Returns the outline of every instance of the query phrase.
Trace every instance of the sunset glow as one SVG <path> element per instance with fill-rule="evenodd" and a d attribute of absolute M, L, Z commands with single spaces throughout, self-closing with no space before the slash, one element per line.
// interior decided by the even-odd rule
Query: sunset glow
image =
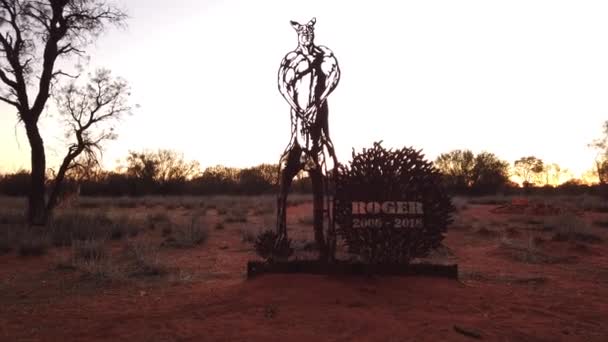
<path fill-rule="evenodd" d="M 352 148 L 358 150 L 382 139 L 387 146 L 422 148 L 430 159 L 455 148 L 492 152 L 510 163 L 522 156 L 533 155 L 571 170 L 575 178 L 592 168 L 595 155 L 586 145 L 601 133 L 601 125 L 608 117 L 608 21 L 608 3 L 600 1 L 571 2 L 563 1 L 513 1 L 502 3 L 482 1 L 397 2 L 325 1 L 174 1 L 169 8 L 164 1 L 131 0 L 122 2 L 132 18 L 127 29 L 108 31 L 91 50 L 91 68 L 103 65 L 129 81 L 133 90 L 132 101 L 142 106 L 118 126 L 119 139 L 107 145 L 103 165 L 110 170 L 132 150 L 165 148 L 177 150 L 206 166 L 220 164 L 239 167 L 276 162 L 289 139 L 289 108 L 275 87 L 279 60 L 298 43 L 288 20 L 306 20 L 317 16 L 317 44 L 332 46 L 343 70 L 342 82 L 331 98 L 330 125 L 340 161 L 349 160 Z M 29 145 L 12 109 L 0 104 L 0 169 L 7 172 L 29 167 Z M 44 132 L 50 166 L 55 166 L 66 151 L 61 145 L 61 130 L 52 119 L 46 119 Z"/>

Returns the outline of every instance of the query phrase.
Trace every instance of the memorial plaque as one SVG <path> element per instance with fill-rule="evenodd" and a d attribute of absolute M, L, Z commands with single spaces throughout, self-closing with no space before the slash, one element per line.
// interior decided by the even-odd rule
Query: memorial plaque
<path fill-rule="evenodd" d="M 349 166 L 341 165 L 336 174 L 335 186 L 334 211 L 337 232 L 345 241 L 350 253 L 360 255 L 366 262 L 379 263 L 407 263 L 413 258 L 426 256 L 430 250 L 439 246 L 447 226 L 451 221 L 451 213 L 454 209 L 450 199 L 442 185 L 439 171 L 433 167 L 432 163 L 425 160 L 421 152 L 410 148 L 391 150 L 384 149 L 379 142 L 373 148 L 364 150 L 359 154 L 353 154 L 353 159 Z"/>

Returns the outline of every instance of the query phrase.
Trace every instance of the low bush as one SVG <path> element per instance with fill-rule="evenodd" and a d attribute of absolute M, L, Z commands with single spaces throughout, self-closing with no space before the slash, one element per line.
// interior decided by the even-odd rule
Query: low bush
<path fill-rule="evenodd" d="M 274 230 L 266 230 L 258 235 L 253 244 L 257 254 L 268 262 L 283 260 L 287 260 L 293 253 L 293 249 L 291 246 L 291 240 L 284 237 L 280 237 Z"/>

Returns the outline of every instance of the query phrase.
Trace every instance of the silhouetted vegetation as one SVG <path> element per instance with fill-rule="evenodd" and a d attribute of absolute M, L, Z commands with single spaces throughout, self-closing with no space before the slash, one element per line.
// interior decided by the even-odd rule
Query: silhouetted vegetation
<path fill-rule="evenodd" d="M 278 165 L 265 164 L 243 169 L 229 167 L 218 165 L 201 170 L 197 162 L 185 160 L 182 154 L 168 150 L 161 150 L 156 152 L 131 152 L 126 160 L 126 165 L 116 171 L 105 171 L 96 166 L 85 169 L 74 169 L 66 175 L 64 187 L 69 189 L 79 185 L 81 196 L 107 197 L 138 197 L 150 195 L 187 195 L 191 196 L 212 195 L 251 195 L 274 194 L 278 191 L 276 181 Z M 435 166 L 443 173 L 445 185 L 450 193 L 457 195 L 482 196 L 498 194 L 511 195 L 520 195 L 524 193 L 523 188 L 509 180 L 509 164 L 491 153 L 485 152 L 475 155 L 469 150 L 456 150 L 440 155 L 435 162 Z M 552 169 L 545 168 L 536 175 L 538 183 L 526 183 L 525 192 L 530 195 L 600 195 L 608 193 L 608 186 L 600 184 L 588 185 L 577 179 L 572 179 L 558 186 L 546 186 L 547 178 L 555 182 L 559 166 L 551 164 Z M 28 194 L 30 182 L 29 173 L 23 170 L 10 174 L 0 175 L 0 195 L 24 197 Z M 311 183 L 309 178 L 303 174 L 294 180 L 292 192 L 311 194 Z M 81 200 L 79 207 L 91 209 L 97 207 L 97 203 Z M 114 203 L 119 207 L 137 205 L 135 202 L 118 200 Z M 201 205 L 197 202 L 186 205 Z"/>
<path fill-rule="evenodd" d="M 65 182 L 66 188 L 73 184 L 80 184 L 80 196 L 99 196 L 108 197 L 162 195 L 250 195 L 271 194 L 277 191 L 276 178 L 278 166 L 269 164 L 265 164 L 243 169 L 220 166 L 209 167 L 201 172 L 198 163 L 185 160 L 182 155 L 166 150 L 155 152 L 131 152 L 127 160 L 127 164 L 122 172 L 97 170 L 86 177 L 76 173 L 67 174 Z M 12 174 L 0 175 L 0 194 L 11 196 L 27 196 L 29 189 L 29 173 L 25 171 L 19 171 Z M 294 181 L 293 192 L 300 193 L 311 193 L 310 179 L 303 176 Z M 83 206 L 95 206 L 95 203 L 82 202 Z"/>
<path fill-rule="evenodd" d="M 509 164 L 491 153 L 485 152 L 475 155 L 469 150 L 455 150 L 450 152 L 442 154 L 436 159 L 435 166 L 442 172 L 445 185 L 450 192 L 458 194 L 475 195 L 481 195 L 494 194 L 500 191 L 504 191 L 507 187 L 511 186 L 509 179 Z"/>

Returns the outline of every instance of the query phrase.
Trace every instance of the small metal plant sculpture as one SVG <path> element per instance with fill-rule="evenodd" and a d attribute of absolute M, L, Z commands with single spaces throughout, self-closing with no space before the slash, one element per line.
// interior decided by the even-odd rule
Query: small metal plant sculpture
<path fill-rule="evenodd" d="M 333 256 L 335 248 L 335 232 L 331 215 L 331 205 L 328 197 L 328 188 L 329 176 L 327 163 L 329 155 L 335 169 L 338 163 L 333 144 L 329 136 L 327 99 L 339 83 L 340 73 L 338 63 L 332 51 L 328 47 L 314 45 L 314 26 L 317 20 L 314 18 L 304 25 L 291 20 L 292 26 L 298 34 L 298 45 L 296 49 L 288 53 L 281 62 L 278 74 L 278 89 L 291 108 L 291 139 L 279 161 L 279 193 L 277 201 L 277 234 L 282 238 L 287 237 L 286 220 L 287 198 L 294 177 L 303 170 L 308 172 L 312 181 L 314 198 L 313 203 L 314 229 L 315 239 L 320 252 L 320 258 L 325 260 Z M 324 214 L 327 214 L 328 220 L 327 235 L 324 234 Z"/>

